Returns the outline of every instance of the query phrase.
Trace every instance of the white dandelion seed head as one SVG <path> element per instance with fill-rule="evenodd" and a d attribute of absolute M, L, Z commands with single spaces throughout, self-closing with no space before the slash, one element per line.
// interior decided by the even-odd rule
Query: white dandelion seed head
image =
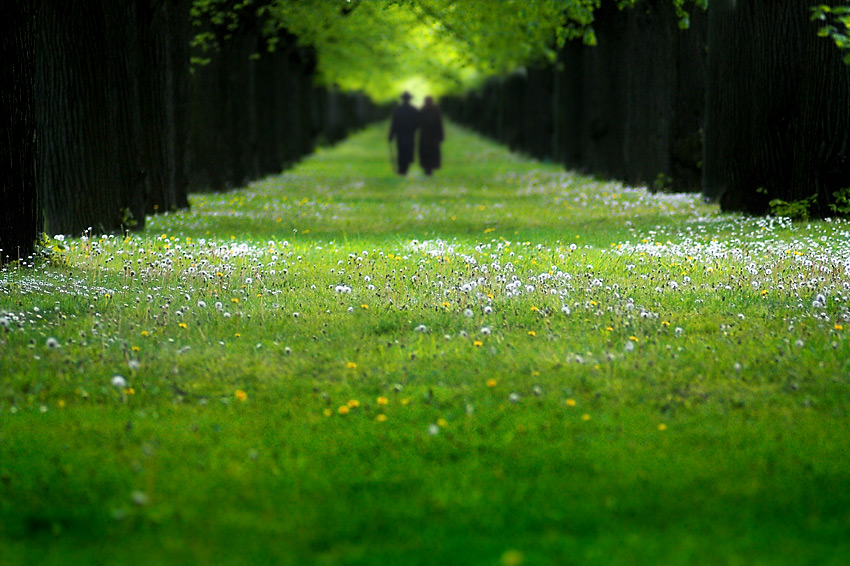
<path fill-rule="evenodd" d="M 121 389 L 125 388 L 127 384 L 126 380 L 123 376 L 119 375 L 114 375 L 111 380 L 111 385 L 117 388 Z"/>
<path fill-rule="evenodd" d="M 474 314 L 472 310 L 467 308 L 467 309 L 464 310 L 463 313 L 465 317 L 470 318 L 474 316 Z"/>
<path fill-rule="evenodd" d="M 130 359 L 128 362 L 128 368 L 132 371 L 137 371 L 140 367 L 140 362 L 136 359 Z"/>
<path fill-rule="evenodd" d="M 439 432 L 439 426 L 436 424 L 430 424 L 428 428 L 428 434 L 431 436 L 436 436 Z"/>
<path fill-rule="evenodd" d="M 634 351 L 635 347 L 634 342 L 633 342 L 630 341 L 625 344 L 625 347 L 624 347 L 627 352 L 631 352 Z"/>
<path fill-rule="evenodd" d="M 509 396 L 508 400 L 512 403 L 518 403 L 520 400 L 520 395 L 514 392 L 512 392 Z"/>

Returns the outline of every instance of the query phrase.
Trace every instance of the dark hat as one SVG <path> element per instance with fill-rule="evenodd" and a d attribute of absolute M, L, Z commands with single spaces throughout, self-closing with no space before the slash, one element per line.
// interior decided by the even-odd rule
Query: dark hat
<path fill-rule="evenodd" d="M 401 98 L 402 100 L 407 101 L 411 99 L 412 99 L 412 95 L 408 92 L 406 91 L 402 93 Z"/>

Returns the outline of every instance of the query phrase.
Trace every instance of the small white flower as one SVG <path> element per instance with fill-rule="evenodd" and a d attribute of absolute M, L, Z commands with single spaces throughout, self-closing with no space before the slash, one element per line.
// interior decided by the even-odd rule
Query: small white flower
<path fill-rule="evenodd" d="M 488 327 L 482 327 L 480 330 L 481 334 L 482 334 L 485 336 L 489 336 L 491 333 L 491 329 Z"/>
<path fill-rule="evenodd" d="M 419 324 L 415 329 L 415 331 L 420 333 L 424 333 L 428 332 L 428 329 L 426 325 L 422 324 Z"/>
<path fill-rule="evenodd" d="M 677 327 L 674 329 L 674 333 L 677 335 L 681 335 L 684 331 L 681 327 Z"/>
<path fill-rule="evenodd" d="M 128 367 L 131 371 L 135 371 L 134 372 L 138 370 L 140 366 L 140 362 L 136 359 L 132 359 L 128 361 Z"/>
<path fill-rule="evenodd" d="M 569 315 L 571 312 L 570 308 L 567 305 L 563 305 L 561 308 L 561 312 L 566 315 Z"/>
<path fill-rule="evenodd" d="M 630 352 L 634 351 L 635 347 L 634 342 L 633 342 L 630 341 L 625 344 L 625 350 L 628 352 Z"/>
<path fill-rule="evenodd" d="M 436 436 L 439 432 L 439 426 L 436 424 L 430 424 L 428 428 L 428 434 L 431 436 Z"/>
<path fill-rule="evenodd" d="M 125 388 L 127 384 L 125 378 L 120 375 L 115 375 L 111 380 L 111 384 L 115 387 L 121 389 Z"/>
<path fill-rule="evenodd" d="M 474 314 L 472 310 L 467 308 L 467 309 L 464 310 L 463 313 L 465 317 L 469 318 L 473 317 Z"/>
<path fill-rule="evenodd" d="M 49 337 L 46 341 L 46 346 L 51 349 L 54 349 L 59 347 L 59 343 L 57 339 L 53 337 Z"/>
<path fill-rule="evenodd" d="M 200 308 L 204 308 L 207 306 L 205 302 L 206 301 L 201 300 L 199 302 L 198 300 L 197 306 Z"/>
<path fill-rule="evenodd" d="M 485 306 L 483 310 L 484 314 L 491 314 L 493 310 L 491 306 L 487 305 L 488 306 Z"/>
<path fill-rule="evenodd" d="M 512 403 L 517 403 L 520 401 L 520 397 L 518 393 L 512 392 L 509 396 L 509 401 Z"/>

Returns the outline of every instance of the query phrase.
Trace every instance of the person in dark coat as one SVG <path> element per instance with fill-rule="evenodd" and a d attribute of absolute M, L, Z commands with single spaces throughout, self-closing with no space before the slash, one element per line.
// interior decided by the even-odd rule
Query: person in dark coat
<path fill-rule="evenodd" d="M 441 168 L 441 150 L 440 145 L 444 139 L 443 123 L 440 110 L 436 105 L 432 97 L 428 95 L 420 112 L 419 157 L 419 162 L 426 175 L 431 175 L 433 170 Z"/>
<path fill-rule="evenodd" d="M 407 91 L 401 95 L 402 103 L 393 110 L 389 136 L 390 144 L 395 137 L 397 141 L 397 172 L 401 175 L 406 175 L 409 165 L 414 161 L 414 153 L 415 133 L 419 125 L 419 111 L 410 104 L 411 96 Z"/>

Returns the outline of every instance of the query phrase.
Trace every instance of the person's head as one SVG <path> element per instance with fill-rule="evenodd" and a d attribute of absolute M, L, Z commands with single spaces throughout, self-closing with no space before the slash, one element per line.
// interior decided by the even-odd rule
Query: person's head
<path fill-rule="evenodd" d="M 408 102 L 412 99 L 412 95 L 408 92 L 407 91 L 403 92 L 401 96 L 401 100 L 405 103 L 410 103 Z"/>
<path fill-rule="evenodd" d="M 434 100 L 432 96 L 426 96 L 424 100 L 424 105 L 427 106 L 433 106 L 434 104 Z"/>

